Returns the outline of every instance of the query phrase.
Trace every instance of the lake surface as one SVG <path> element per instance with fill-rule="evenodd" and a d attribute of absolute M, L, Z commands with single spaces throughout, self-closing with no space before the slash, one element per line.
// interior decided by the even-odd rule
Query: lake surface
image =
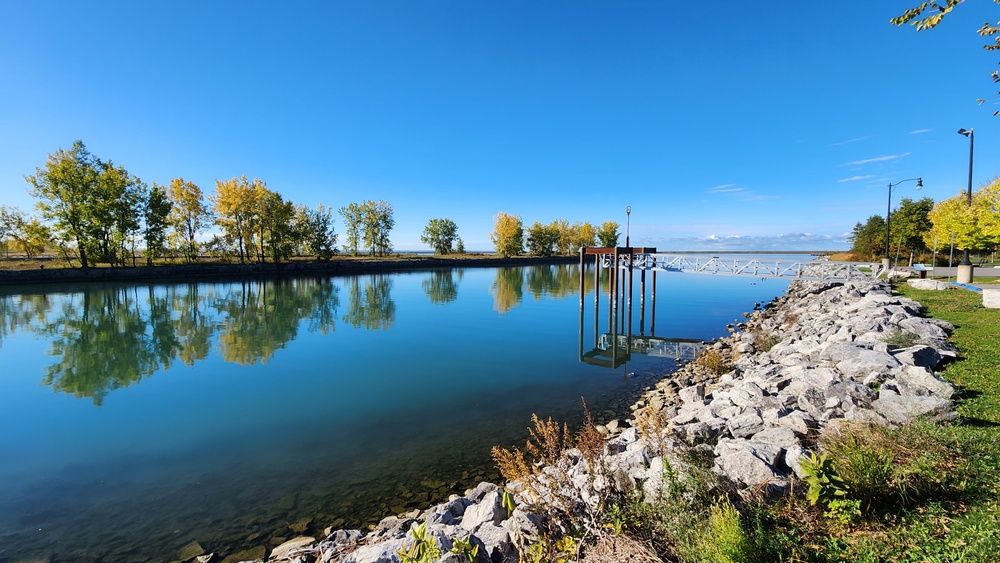
<path fill-rule="evenodd" d="M 575 264 L 516 268 L 473 268 L 385 274 L 207 283 L 128 285 L 102 284 L 0 288 L 0 562 L 40 556 L 57 561 L 166 561 L 192 539 L 218 554 L 239 545 L 274 545 L 299 534 L 320 535 L 325 527 L 361 527 L 385 516 L 438 502 L 483 480 L 499 480 L 488 452 L 493 445 L 522 445 L 531 414 L 572 422 L 581 420 L 583 396 L 598 422 L 620 417 L 647 386 L 678 367 L 674 357 L 632 354 L 626 363 L 609 368 L 582 361 L 609 324 L 606 279 L 595 324 L 592 273 L 585 273 L 585 301 L 581 314 L 579 268 Z M 642 300 L 637 272 L 633 297 L 632 334 L 703 341 L 726 335 L 725 324 L 740 320 L 742 313 L 783 293 L 790 280 L 659 273 L 654 318 L 649 284 Z"/>

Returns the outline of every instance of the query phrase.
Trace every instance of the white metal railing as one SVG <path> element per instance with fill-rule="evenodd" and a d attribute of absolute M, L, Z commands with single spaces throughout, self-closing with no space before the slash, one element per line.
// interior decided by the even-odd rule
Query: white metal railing
<path fill-rule="evenodd" d="M 757 258 L 724 260 L 718 257 L 709 258 L 655 254 L 632 254 L 632 269 L 705 274 L 740 275 L 750 275 L 760 277 L 776 277 L 818 280 L 841 281 L 876 278 L 884 272 L 881 264 L 846 262 L 814 261 L 770 261 Z M 619 254 L 617 268 L 629 269 L 629 254 Z M 614 259 L 612 254 L 601 254 L 601 267 L 610 268 Z"/>

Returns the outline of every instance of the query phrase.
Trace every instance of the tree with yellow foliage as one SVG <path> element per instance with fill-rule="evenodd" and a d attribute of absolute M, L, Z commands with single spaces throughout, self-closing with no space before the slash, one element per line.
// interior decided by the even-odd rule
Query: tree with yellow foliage
<path fill-rule="evenodd" d="M 213 204 L 213 209 L 217 217 L 216 222 L 222 229 L 224 237 L 236 245 L 240 263 L 245 263 L 257 249 L 254 240 L 257 224 L 258 200 L 266 189 L 264 182 L 256 178 L 248 180 L 246 176 L 216 181 L 216 193 L 209 198 Z"/>
<path fill-rule="evenodd" d="M 196 259 L 198 254 L 198 245 L 196 241 L 196 235 L 204 230 L 212 219 L 211 209 L 205 204 L 202 191 L 196 184 L 178 177 L 171 180 L 166 194 L 171 204 L 168 220 L 174 231 L 179 242 L 179 249 L 187 262 Z"/>
<path fill-rule="evenodd" d="M 963 192 L 949 199 L 937 203 L 928 215 L 933 227 L 924 236 L 924 241 L 930 246 L 937 240 L 939 245 L 948 243 L 953 233 L 955 248 L 963 249 L 991 251 L 1000 246 L 1000 177 L 974 193 L 971 206 L 967 200 L 967 194 Z"/>
<path fill-rule="evenodd" d="M 495 247 L 497 255 L 503 257 L 517 256 L 523 253 L 524 240 L 523 225 L 522 221 L 520 217 L 501 212 L 494 219 L 494 230 L 490 233 L 490 237 Z"/>

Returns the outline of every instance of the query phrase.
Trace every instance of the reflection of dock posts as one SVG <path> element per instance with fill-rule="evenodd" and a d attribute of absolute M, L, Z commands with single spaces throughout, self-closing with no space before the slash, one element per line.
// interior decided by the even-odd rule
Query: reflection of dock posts
<path fill-rule="evenodd" d="M 640 270 L 640 335 L 644 335 L 645 305 L 645 297 L 646 281 L 645 268 Z"/>
<path fill-rule="evenodd" d="M 628 273 L 627 318 L 628 317 L 626 334 L 630 337 L 632 333 L 632 305 L 633 283 L 633 276 L 634 256 L 632 248 L 628 247 Z"/>
<path fill-rule="evenodd" d="M 579 275 L 580 279 L 579 288 L 580 292 L 579 301 L 579 345 L 580 355 L 582 356 L 583 352 L 584 332 L 583 323 L 584 325 L 584 305 L 585 297 L 584 258 L 585 252 L 583 246 L 579 250 Z"/>
<path fill-rule="evenodd" d="M 651 274 L 652 276 L 651 304 L 651 318 L 650 335 L 655 337 L 655 317 L 656 285 L 656 270 L 654 269 Z"/>
<path fill-rule="evenodd" d="M 601 271 L 600 262 L 600 255 L 595 254 L 594 263 L 594 346 L 596 349 L 597 345 L 599 319 L 599 310 L 600 280 Z"/>
<path fill-rule="evenodd" d="M 611 282 L 609 286 L 609 332 L 615 332 L 616 322 L 616 318 L 614 314 L 617 310 L 618 296 L 618 253 L 616 247 L 612 254 L 612 262 L 609 271 L 609 277 Z"/>

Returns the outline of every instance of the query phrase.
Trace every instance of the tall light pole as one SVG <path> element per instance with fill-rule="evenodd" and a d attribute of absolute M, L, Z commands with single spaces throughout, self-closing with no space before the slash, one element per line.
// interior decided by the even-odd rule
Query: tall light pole
<path fill-rule="evenodd" d="M 627 206 L 626 210 L 627 216 L 627 221 L 626 242 L 626 247 L 630 247 L 630 220 L 631 206 Z"/>
<path fill-rule="evenodd" d="M 887 269 L 891 266 L 890 249 L 890 228 L 891 206 L 891 197 L 893 188 L 905 182 L 912 181 L 916 181 L 916 189 L 918 190 L 922 188 L 922 178 L 908 178 L 895 183 L 890 183 L 888 186 L 888 196 L 886 222 L 885 253 L 882 262 L 884 268 Z"/>
<path fill-rule="evenodd" d="M 972 202 L 973 163 L 974 145 L 974 133 L 972 129 L 967 130 L 963 128 L 959 128 L 958 133 L 969 138 L 970 142 L 968 183 L 967 192 L 967 206 L 971 208 Z M 963 259 L 958 266 L 966 266 L 970 267 L 969 279 L 965 281 L 959 280 L 962 284 L 971 282 L 971 268 L 972 264 L 969 255 L 969 250 L 967 247 L 968 242 L 963 250 Z"/>

